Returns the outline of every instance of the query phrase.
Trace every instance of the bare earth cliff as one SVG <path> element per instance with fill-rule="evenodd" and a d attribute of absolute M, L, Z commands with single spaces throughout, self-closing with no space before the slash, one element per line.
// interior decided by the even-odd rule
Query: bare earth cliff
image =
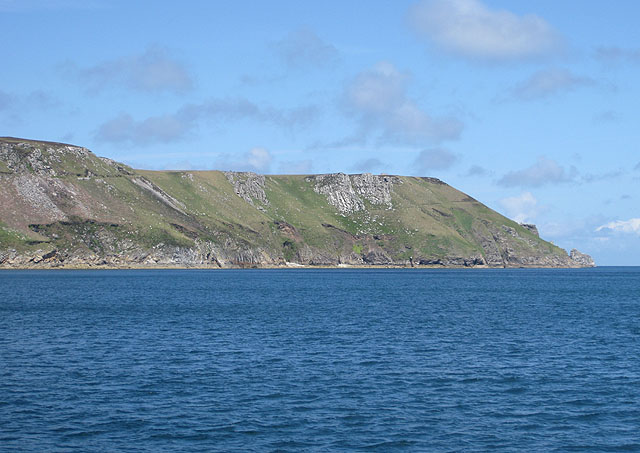
<path fill-rule="evenodd" d="M 540 238 L 534 225 L 517 224 L 437 179 L 367 174 L 347 175 L 343 173 L 305 176 L 270 176 L 244 172 L 196 171 L 161 172 L 136 170 L 114 161 L 96 156 L 85 148 L 63 144 L 0 137 L 0 268 L 99 267 L 214 267 L 341 266 L 548 267 L 593 267 L 593 259 L 573 249 L 571 254 Z"/>

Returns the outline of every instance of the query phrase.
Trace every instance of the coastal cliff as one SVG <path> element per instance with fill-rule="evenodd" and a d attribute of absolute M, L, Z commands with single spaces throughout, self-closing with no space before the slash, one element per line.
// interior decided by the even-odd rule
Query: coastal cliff
<path fill-rule="evenodd" d="M 575 250 L 570 253 L 540 238 L 534 225 L 519 225 L 438 179 L 370 174 L 260 175 L 249 172 L 135 170 L 123 164 L 97 156 L 85 148 L 65 144 L 0 137 L 0 268 L 99 267 L 209 267 L 348 266 L 513 267 L 593 267 L 593 259 Z"/>

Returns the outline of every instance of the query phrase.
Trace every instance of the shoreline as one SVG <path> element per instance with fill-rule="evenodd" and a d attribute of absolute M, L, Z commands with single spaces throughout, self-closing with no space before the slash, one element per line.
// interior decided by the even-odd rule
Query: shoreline
<path fill-rule="evenodd" d="M 292 270 L 301 269 L 305 270 L 320 269 L 333 269 L 337 270 L 348 269 L 440 269 L 444 270 L 463 269 L 583 269 L 594 268 L 598 266 L 587 267 L 583 266 L 570 267 L 566 266 L 491 266 L 484 265 L 466 266 L 422 265 L 409 266 L 405 265 L 348 265 L 344 264 L 338 265 L 261 265 L 249 266 L 235 265 L 222 267 L 218 266 L 194 265 L 193 266 L 160 264 L 156 265 L 143 264 L 139 265 L 81 264 L 79 265 L 59 265 L 9 266 L 0 265 L 0 271 L 23 270 Z"/>

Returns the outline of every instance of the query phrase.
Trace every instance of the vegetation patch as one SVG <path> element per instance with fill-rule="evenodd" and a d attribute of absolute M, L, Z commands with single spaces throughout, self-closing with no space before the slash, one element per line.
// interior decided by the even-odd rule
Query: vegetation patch
<path fill-rule="evenodd" d="M 6 225 L 0 222 L 0 246 L 5 249 L 8 248 L 18 248 L 28 243 L 28 238 L 23 234 L 6 226 Z"/>
<path fill-rule="evenodd" d="M 289 240 L 285 240 L 282 245 L 282 249 L 284 258 L 286 262 L 292 262 L 296 259 L 299 248 L 297 243 Z"/>
<path fill-rule="evenodd" d="M 455 217 L 457 225 L 466 233 L 472 233 L 473 216 L 466 211 L 461 209 L 456 208 L 452 210 Z"/>

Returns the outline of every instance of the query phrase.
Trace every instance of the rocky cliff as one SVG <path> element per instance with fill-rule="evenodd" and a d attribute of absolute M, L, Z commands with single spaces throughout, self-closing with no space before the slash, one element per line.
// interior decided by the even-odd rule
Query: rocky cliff
<path fill-rule="evenodd" d="M 63 144 L 0 137 L 0 268 L 43 267 L 236 267 L 376 265 L 380 266 L 495 267 L 585 267 L 594 265 L 590 257 L 574 250 L 571 254 L 541 239 L 534 225 L 519 225 L 437 179 L 367 174 L 349 175 L 271 176 L 246 172 L 188 171 L 159 172 L 135 170 L 112 160 L 98 157 L 85 148 Z"/>

